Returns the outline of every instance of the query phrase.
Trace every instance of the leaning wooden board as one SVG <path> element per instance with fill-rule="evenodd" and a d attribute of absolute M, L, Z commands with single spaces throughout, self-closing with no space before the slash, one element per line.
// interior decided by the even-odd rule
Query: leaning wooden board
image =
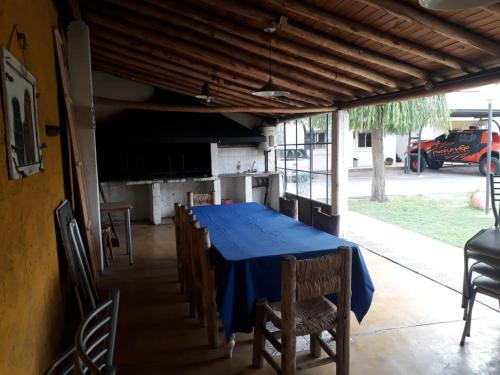
<path fill-rule="evenodd" d="M 61 35 L 57 29 L 54 29 L 54 36 L 56 55 L 59 71 L 59 77 L 63 91 L 66 113 L 66 120 L 70 145 L 72 162 L 75 172 L 77 182 L 77 186 L 79 194 L 79 203 L 81 210 L 84 223 L 84 230 L 93 272 L 94 282 L 98 285 L 99 275 L 99 261 L 100 257 L 98 252 L 95 248 L 91 228 L 90 210 L 87 199 L 87 192 L 85 184 L 85 175 L 82 161 L 81 161 L 78 143 L 76 136 L 75 121 L 74 117 L 73 104 L 70 93 L 70 88 L 69 77 L 64 58 L 64 43 Z"/>

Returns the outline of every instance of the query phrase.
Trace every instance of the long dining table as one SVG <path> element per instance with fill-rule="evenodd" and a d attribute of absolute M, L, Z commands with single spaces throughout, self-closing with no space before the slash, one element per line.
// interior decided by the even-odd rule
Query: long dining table
<path fill-rule="evenodd" d="M 252 332 L 254 325 L 254 305 L 257 298 L 266 298 L 271 302 L 279 301 L 281 289 L 281 256 L 292 255 L 298 259 L 313 258 L 334 251 L 344 245 L 352 250 L 352 286 L 351 309 L 360 323 L 368 311 L 372 302 L 374 287 L 360 250 L 357 245 L 299 222 L 257 203 L 236 203 L 238 204 L 201 206 L 192 207 L 193 212 L 202 227 L 208 228 L 212 249 L 211 257 L 214 264 L 217 286 L 217 306 L 227 339 L 235 332 Z"/>

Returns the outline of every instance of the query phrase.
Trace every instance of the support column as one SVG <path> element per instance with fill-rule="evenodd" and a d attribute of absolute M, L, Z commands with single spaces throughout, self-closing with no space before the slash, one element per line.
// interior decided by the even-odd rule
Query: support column
<path fill-rule="evenodd" d="M 347 161 L 348 153 L 348 145 L 350 140 L 349 133 L 349 116 L 347 111 L 340 110 L 332 113 L 332 138 L 331 167 L 331 205 L 332 209 L 331 214 L 339 217 L 339 237 L 344 237 L 345 231 L 345 220 L 348 208 L 348 196 L 347 192 L 348 176 L 348 165 Z"/>
<path fill-rule="evenodd" d="M 72 21 L 68 28 L 68 62 L 71 90 L 71 95 L 75 112 L 76 134 L 84 170 L 87 198 L 90 211 L 91 229 L 94 240 L 94 246 L 100 254 L 100 266 L 101 272 L 104 267 L 101 240 L 101 230 L 97 165 L 95 134 L 95 125 L 93 107 L 93 96 L 89 28 L 83 20 Z"/>
<path fill-rule="evenodd" d="M 157 225 L 161 224 L 162 217 L 161 213 L 161 187 L 159 182 L 153 182 L 150 186 L 150 198 L 149 217 L 152 224 Z"/>

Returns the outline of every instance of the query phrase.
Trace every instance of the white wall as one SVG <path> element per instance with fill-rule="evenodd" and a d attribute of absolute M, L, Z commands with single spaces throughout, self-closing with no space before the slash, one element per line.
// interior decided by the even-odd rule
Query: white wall
<path fill-rule="evenodd" d="M 123 79 L 109 74 L 98 71 L 93 71 L 92 76 L 94 92 L 95 96 L 103 97 L 122 100 L 139 101 L 149 101 L 154 97 L 155 91 L 153 87 L 151 86 L 128 80 Z M 96 105 L 95 112 L 96 120 L 98 121 L 123 110 L 120 109 L 98 105 Z"/>
<path fill-rule="evenodd" d="M 353 168 L 353 159 L 356 158 L 358 159 L 358 167 L 370 167 L 372 164 L 372 157 L 371 148 L 359 148 L 357 145 L 357 137 L 354 137 L 355 134 L 351 129 L 349 137 L 353 142 L 348 142 L 348 148 L 350 145 L 350 149 L 345 152 L 348 158 L 348 166 Z M 391 157 L 395 162 L 396 158 L 396 135 L 385 135 L 384 138 L 384 154 L 385 158 Z"/>
<path fill-rule="evenodd" d="M 218 164 L 219 168 L 219 174 L 237 173 L 238 160 L 241 164 L 241 168 L 240 173 L 252 168 L 253 161 L 256 160 L 255 168 L 260 172 L 264 171 L 265 165 L 264 152 L 260 150 L 257 146 L 247 146 L 225 147 L 219 146 L 218 150 L 219 162 Z"/>

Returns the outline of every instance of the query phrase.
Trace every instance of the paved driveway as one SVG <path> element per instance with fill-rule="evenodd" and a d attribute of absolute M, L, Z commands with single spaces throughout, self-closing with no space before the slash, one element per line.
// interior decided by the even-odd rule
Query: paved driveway
<path fill-rule="evenodd" d="M 477 166 L 445 166 L 439 170 L 426 170 L 418 176 L 416 173 L 404 174 L 403 168 L 397 167 L 391 167 L 386 169 L 386 193 L 388 196 L 399 195 L 419 195 L 438 194 L 461 193 L 468 193 L 478 190 L 484 191 L 486 187 L 486 178 L 480 175 Z M 354 198 L 369 197 L 371 190 L 371 169 L 360 169 L 349 171 L 349 197 Z"/>

